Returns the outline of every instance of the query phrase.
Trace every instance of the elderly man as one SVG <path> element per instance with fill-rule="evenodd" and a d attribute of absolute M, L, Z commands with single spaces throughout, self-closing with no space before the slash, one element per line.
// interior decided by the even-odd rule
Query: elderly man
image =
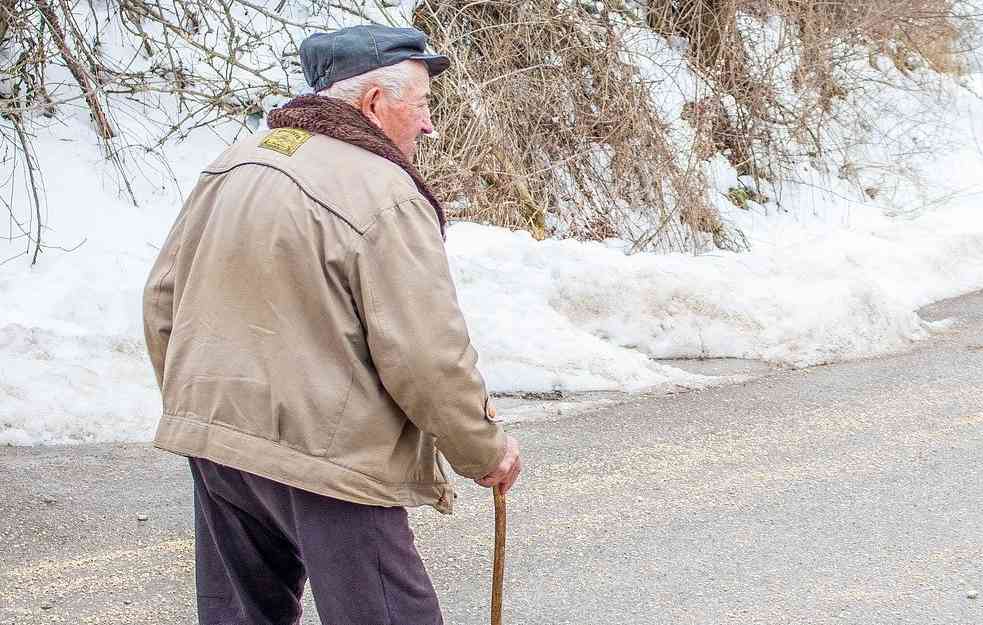
<path fill-rule="evenodd" d="M 298 97 L 268 116 L 271 130 L 237 143 L 206 168 L 186 202 L 152 270 L 144 295 L 146 341 L 164 400 L 155 446 L 189 457 L 194 484 L 198 613 L 201 625 L 285 625 L 299 622 L 303 587 L 309 577 L 321 621 L 327 625 L 433 625 L 443 622 L 434 590 L 414 546 L 405 506 L 429 505 L 450 514 L 454 497 L 443 463 L 444 457 L 458 474 L 508 491 L 521 467 L 517 444 L 497 423 L 456 298 L 443 242 L 444 213 L 412 163 L 417 137 L 432 131 L 428 102 L 430 78 L 449 67 L 447 57 L 425 53 L 426 37 L 417 30 L 361 26 L 308 37 L 300 48 L 305 76 L 318 95 Z"/>

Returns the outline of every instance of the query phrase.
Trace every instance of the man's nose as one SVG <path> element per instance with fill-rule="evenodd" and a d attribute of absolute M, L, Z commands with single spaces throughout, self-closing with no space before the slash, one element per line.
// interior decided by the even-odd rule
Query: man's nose
<path fill-rule="evenodd" d="M 434 127 L 430 115 L 429 111 L 424 113 L 421 123 L 421 127 L 420 129 L 422 134 L 426 134 L 428 135 L 434 132 Z"/>

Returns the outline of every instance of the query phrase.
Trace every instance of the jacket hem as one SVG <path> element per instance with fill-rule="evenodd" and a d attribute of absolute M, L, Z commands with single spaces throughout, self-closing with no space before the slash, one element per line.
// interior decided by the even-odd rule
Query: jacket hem
<path fill-rule="evenodd" d="M 387 507 L 412 507 L 428 505 L 445 514 L 452 514 L 455 495 L 450 482 L 416 483 L 387 483 L 334 463 L 327 459 L 306 454 L 273 441 L 214 424 L 189 419 L 165 413 L 160 420 L 154 441 L 154 447 L 180 455 L 198 457 L 314 493 L 359 504 Z"/>

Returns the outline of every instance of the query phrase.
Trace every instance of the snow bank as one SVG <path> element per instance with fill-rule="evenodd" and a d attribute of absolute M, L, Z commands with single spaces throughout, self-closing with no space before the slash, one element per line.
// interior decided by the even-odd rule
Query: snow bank
<path fill-rule="evenodd" d="M 478 349 L 493 386 L 499 388 L 636 389 L 658 381 L 666 373 L 649 358 L 726 357 L 761 359 L 800 367 L 902 350 L 932 329 L 913 311 L 933 301 L 983 287 L 983 210 L 953 208 L 901 224 L 881 217 L 847 231 L 784 233 L 783 239 L 760 244 L 749 254 L 724 253 L 702 256 L 637 254 L 629 257 L 613 247 L 564 241 L 535 242 L 526 234 L 468 224 L 455 225 L 448 236 L 456 277 Z"/>

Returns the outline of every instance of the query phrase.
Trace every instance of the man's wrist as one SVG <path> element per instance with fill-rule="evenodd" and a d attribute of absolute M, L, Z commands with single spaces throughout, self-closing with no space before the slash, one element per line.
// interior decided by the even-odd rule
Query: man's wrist
<path fill-rule="evenodd" d="M 501 444 L 493 462 L 488 465 L 483 472 L 474 478 L 480 480 L 495 472 L 508 453 L 508 438 L 501 426 L 497 426 L 501 434 Z"/>

